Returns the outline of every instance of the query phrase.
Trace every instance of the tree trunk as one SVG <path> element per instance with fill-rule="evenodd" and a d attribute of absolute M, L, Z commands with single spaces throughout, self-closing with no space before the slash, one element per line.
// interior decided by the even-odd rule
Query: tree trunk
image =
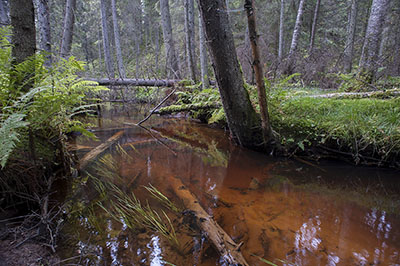
<path fill-rule="evenodd" d="M 8 0 L 0 0 L 0 27 L 6 26 L 10 24 L 9 11 Z"/>
<path fill-rule="evenodd" d="M 220 12 L 225 9 L 225 5 L 224 0 L 197 0 L 199 5 L 205 29 L 210 55 L 212 59 L 215 74 L 228 124 L 233 139 L 242 146 L 253 148 L 257 148 L 257 146 L 262 140 L 259 119 L 251 104 L 248 93 L 244 87 L 244 83 L 238 60 L 228 16 L 227 12 Z"/>
<path fill-rule="evenodd" d="M 13 45 L 12 50 L 12 55 L 14 59 L 14 63 L 17 64 L 21 63 L 29 57 L 34 55 L 36 51 L 36 33 L 35 29 L 34 6 L 32 0 L 20 0 L 16 1 L 10 1 L 10 10 L 11 24 L 13 28 L 13 34 L 11 40 Z"/>
<path fill-rule="evenodd" d="M 160 7 L 162 26 L 164 42 L 165 49 L 165 53 L 167 65 L 167 71 L 169 77 L 180 78 L 180 74 L 178 60 L 175 49 L 174 39 L 173 38 L 171 22 L 169 6 L 169 0 L 160 0 Z M 172 71 L 172 75 L 170 74 Z"/>
<path fill-rule="evenodd" d="M 278 58 L 279 62 L 281 62 L 283 57 L 284 49 L 284 20 L 285 22 L 284 14 L 285 4 L 285 0 L 281 0 L 280 14 L 280 18 L 279 35 L 279 43 L 278 54 Z"/>
<path fill-rule="evenodd" d="M 109 78 L 113 78 L 115 77 L 114 66 L 114 61 L 111 52 L 109 38 L 109 32 L 107 20 L 107 14 L 106 12 L 107 8 L 107 4 L 106 0 L 100 0 L 101 17 L 102 25 L 103 46 L 104 54 L 104 59 L 106 67 L 107 74 Z"/>
<path fill-rule="evenodd" d="M 266 95 L 266 90 L 263 76 L 263 72 L 262 65 L 260 61 L 260 54 L 259 49 L 257 45 L 257 41 L 258 37 L 256 27 L 256 18 L 255 13 L 254 4 L 253 0 L 245 0 L 245 4 L 244 7 L 246 10 L 248 22 L 248 27 L 249 37 L 251 45 L 253 58 L 253 62 L 252 64 L 254 69 L 256 80 L 257 88 L 261 119 L 261 126 L 263 133 L 264 143 L 265 145 L 270 141 L 272 134 L 271 128 L 269 120 L 268 107 Z"/>
<path fill-rule="evenodd" d="M 317 25 L 319 13 L 320 6 L 321 0 L 317 0 L 316 5 L 314 10 L 314 14 L 312 26 L 310 39 L 309 50 L 309 55 L 311 55 L 314 47 L 315 38 Z"/>
<path fill-rule="evenodd" d="M 65 13 L 63 29 L 63 33 L 61 43 L 60 52 L 60 56 L 63 58 L 67 58 L 70 56 L 72 44 L 75 15 L 76 4 L 76 0 L 67 0 L 66 2 Z"/>
<path fill-rule="evenodd" d="M 305 5 L 304 4 L 305 0 L 300 0 L 295 25 L 293 32 L 291 45 L 290 48 L 288 57 L 283 67 L 284 68 L 283 73 L 285 74 L 289 74 L 289 75 L 293 73 L 295 67 L 296 61 L 297 48 L 299 40 L 303 14 Z"/>
<path fill-rule="evenodd" d="M 391 72 L 393 76 L 400 76 L 400 23 L 397 21 L 400 21 L 400 1 L 398 1 L 397 4 L 396 8 L 396 12 L 397 24 L 395 28 L 395 37 L 394 52 L 394 56 L 392 66 L 393 64 L 392 70 Z"/>
<path fill-rule="evenodd" d="M 186 43 L 187 63 L 190 73 L 190 77 L 193 81 L 197 82 L 197 76 L 195 49 L 195 38 L 194 15 L 194 0 L 184 0 L 185 20 L 185 35 Z"/>
<path fill-rule="evenodd" d="M 353 54 L 354 48 L 354 42 L 356 27 L 356 23 L 358 7 L 358 0 L 350 0 L 350 8 L 348 16 L 347 34 L 344 53 L 344 72 L 349 73 L 352 71 Z"/>
<path fill-rule="evenodd" d="M 120 38 L 118 22 L 116 4 L 116 0 L 111 0 L 112 19 L 113 23 L 114 34 L 115 46 L 117 62 L 119 74 L 120 78 L 124 78 L 126 77 L 125 70 L 123 63 L 122 53 L 121 51 Z"/>
<path fill-rule="evenodd" d="M 51 46 L 51 38 L 50 17 L 50 13 L 48 4 L 48 0 L 35 0 L 36 2 L 37 14 L 37 18 L 39 33 L 39 49 L 45 52 L 46 62 L 45 60 L 44 64 L 46 67 L 50 67 L 52 63 Z"/>
<path fill-rule="evenodd" d="M 365 36 L 364 41 L 360 63 L 360 70 L 359 74 L 363 76 L 369 82 L 374 82 L 378 65 L 377 63 L 379 58 L 378 54 L 381 39 L 381 35 L 383 28 L 383 24 L 387 11 L 390 0 L 373 0 L 367 28 Z"/>
<path fill-rule="evenodd" d="M 205 89 L 209 87 L 208 66 L 208 60 L 207 49 L 206 45 L 204 28 L 200 13 L 199 14 L 199 38 L 200 58 L 201 76 L 202 88 Z"/>

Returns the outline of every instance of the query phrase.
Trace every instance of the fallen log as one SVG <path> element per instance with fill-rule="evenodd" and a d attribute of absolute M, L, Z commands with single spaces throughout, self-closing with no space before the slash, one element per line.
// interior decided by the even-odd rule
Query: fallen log
<path fill-rule="evenodd" d="M 79 161 L 79 165 L 81 170 L 87 167 L 87 166 L 90 162 L 94 160 L 108 148 L 121 138 L 124 133 L 123 129 L 122 131 L 117 132 L 103 143 L 98 146 L 89 152 Z"/>
<path fill-rule="evenodd" d="M 216 248 L 228 265 L 249 266 L 242 254 L 240 249 L 244 242 L 236 244 L 226 232 L 221 227 L 203 208 L 199 203 L 198 199 L 191 193 L 181 181 L 179 178 L 172 177 L 168 181 L 176 195 L 182 200 L 185 207 L 187 209 L 194 215 L 196 222 L 199 227 L 205 234 L 207 238 Z"/>
<path fill-rule="evenodd" d="M 364 92 L 350 92 L 338 93 L 334 93 L 315 95 L 304 96 L 304 97 L 317 98 L 326 98 L 347 99 L 351 99 L 372 98 L 385 99 L 389 98 L 398 97 L 400 96 L 400 90 L 398 89 L 395 89 L 391 90 L 382 91 Z"/>
<path fill-rule="evenodd" d="M 142 86 L 161 87 L 171 87 L 180 82 L 180 80 L 158 80 L 138 79 L 88 79 L 89 81 L 93 81 L 99 83 L 99 85 L 106 86 Z"/>
<path fill-rule="evenodd" d="M 207 102 L 205 103 L 188 104 L 178 105 L 171 105 L 166 107 L 160 108 L 161 109 L 155 111 L 154 113 L 162 115 L 180 112 L 193 111 L 212 109 L 216 109 L 222 107 L 221 103 L 215 102 Z"/>

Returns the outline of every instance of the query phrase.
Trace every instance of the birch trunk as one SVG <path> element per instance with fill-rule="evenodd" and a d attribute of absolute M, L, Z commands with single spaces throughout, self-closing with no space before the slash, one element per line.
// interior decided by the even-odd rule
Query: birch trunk
<path fill-rule="evenodd" d="M 120 78 L 126 78 L 125 69 L 124 67 L 122 55 L 120 41 L 120 36 L 118 22 L 116 4 L 116 0 L 111 0 L 111 5 L 112 17 L 114 34 L 115 46 L 118 69 Z"/>
<path fill-rule="evenodd" d="M 205 38 L 205 34 L 203 24 L 200 13 L 199 14 L 199 33 L 200 53 L 200 58 L 201 76 L 202 88 L 205 89 L 209 87 L 208 66 L 208 59 L 206 43 Z"/>
<path fill-rule="evenodd" d="M 106 67 L 107 74 L 109 78 L 113 78 L 115 77 L 114 66 L 114 62 L 111 53 L 109 38 L 109 32 L 107 20 L 107 12 L 106 14 L 107 5 L 106 0 L 100 0 L 101 17 L 102 25 L 103 48 L 104 52 L 104 59 Z"/>
<path fill-rule="evenodd" d="M 251 44 L 253 59 L 252 66 L 253 64 L 256 80 L 257 88 L 261 119 L 261 127 L 263 132 L 264 144 L 265 145 L 270 141 L 272 134 L 271 128 L 269 120 L 268 107 L 266 95 L 266 90 L 263 76 L 263 72 L 262 65 L 260 61 L 260 54 L 257 42 L 258 37 L 256 27 L 256 20 L 255 13 L 254 4 L 253 0 L 245 0 L 245 3 L 244 7 L 246 10 L 248 22 L 248 29 L 250 42 Z"/>
<path fill-rule="evenodd" d="M 0 27 L 6 26 L 10 24 L 9 11 L 8 0 L 0 0 Z"/>
<path fill-rule="evenodd" d="M 283 57 L 284 41 L 284 25 L 285 17 L 284 19 L 285 11 L 284 13 L 285 5 L 285 0 L 281 0 L 280 14 L 280 18 L 279 35 L 279 43 L 278 54 L 278 58 L 279 62 L 281 62 Z"/>
<path fill-rule="evenodd" d="M 309 53 L 311 56 L 314 46 L 315 38 L 317 26 L 318 19 L 320 6 L 321 0 L 317 0 L 316 5 L 314 11 L 313 23 L 312 24 L 310 40 L 309 49 Z"/>
<path fill-rule="evenodd" d="M 173 38 L 171 22 L 169 6 L 169 0 L 160 0 L 160 8 L 163 34 L 167 67 L 166 65 L 168 76 L 175 78 L 180 78 L 180 74 L 178 61 L 175 49 L 174 39 Z"/>
<path fill-rule="evenodd" d="M 348 17 L 347 34 L 344 53 L 344 72 L 349 73 L 352 71 L 353 54 L 354 50 L 354 42 L 356 27 L 356 23 L 358 8 L 358 0 L 350 0 L 350 8 Z"/>
<path fill-rule="evenodd" d="M 185 35 L 186 43 L 187 63 L 189 70 L 190 74 L 190 78 L 195 82 L 197 82 L 195 52 L 195 38 L 194 15 L 194 0 L 184 0 L 185 20 Z"/>
<path fill-rule="evenodd" d="M 379 58 L 379 49 L 383 27 L 384 18 L 385 18 L 390 0 L 373 0 L 367 28 L 365 36 L 364 41 L 360 63 L 360 74 L 363 75 L 368 82 L 371 82 L 375 80 L 376 73 L 378 65 L 377 63 Z"/>
<path fill-rule="evenodd" d="M 76 0 L 67 0 L 66 3 L 64 20 L 63 31 L 60 50 L 60 56 L 63 58 L 68 58 L 70 55 L 72 44 L 73 36 L 73 32 L 75 16 L 74 11 L 75 13 L 76 5 Z"/>
<path fill-rule="evenodd" d="M 39 33 L 39 49 L 45 52 L 46 62 L 45 60 L 44 64 L 46 67 L 50 67 L 52 63 L 51 46 L 51 40 L 50 17 L 50 13 L 48 4 L 48 0 L 35 0 L 36 2 L 37 14 L 37 18 Z"/>
<path fill-rule="evenodd" d="M 305 0 L 300 0 L 294 29 L 293 31 L 292 40 L 289 53 L 289 57 L 293 56 L 296 53 L 298 45 L 299 40 L 302 21 L 302 17 L 304 12 L 304 9 L 305 5 L 304 4 Z"/>
<path fill-rule="evenodd" d="M 220 12 L 225 9 L 225 4 L 224 0 L 197 0 L 203 21 L 209 50 L 212 61 L 217 82 L 228 124 L 233 140 L 239 144 L 246 147 L 255 148 L 262 142 L 262 136 L 260 128 L 259 118 L 255 112 L 251 104 L 248 93 L 244 87 L 244 83 L 238 60 L 228 16 L 227 12 Z"/>

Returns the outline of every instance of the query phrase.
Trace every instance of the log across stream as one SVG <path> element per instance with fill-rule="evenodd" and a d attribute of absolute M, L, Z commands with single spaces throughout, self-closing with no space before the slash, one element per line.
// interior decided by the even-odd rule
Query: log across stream
<path fill-rule="evenodd" d="M 147 132 L 139 127 L 124 128 L 122 137 L 117 129 L 107 132 L 107 128 L 121 128 L 124 122 L 135 123 L 143 118 L 118 116 L 114 113 L 112 119 L 104 114 L 102 124 L 107 127 L 97 131 L 100 139 L 104 141 L 117 134 L 119 139 L 116 143 L 125 150 L 129 157 L 118 152 L 117 146 L 110 147 L 97 156 L 97 160 L 111 157 L 114 161 L 115 184 L 121 187 L 128 194 L 133 192 L 143 204 L 147 202 L 161 213 L 164 209 L 174 226 L 180 243 L 178 248 L 174 247 L 159 233 L 149 230 L 133 231 L 111 217 L 96 204 L 99 195 L 89 182 L 85 183 L 84 190 L 80 197 L 73 199 L 76 206 L 71 208 L 80 212 L 76 219 L 71 219 L 64 230 L 70 236 L 63 243 L 61 256 L 66 259 L 76 256 L 90 264 L 121 265 L 228 265 L 221 254 L 201 228 L 191 226 L 188 214 L 195 208 L 184 203 L 184 198 L 191 198 L 216 222 L 231 239 L 249 265 L 269 265 L 266 261 L 279 265 L 400 265 L 400 185 L 398 181 L 399 173 L 395 171 L 356 167 L 330 162 L 321 163 L 281 160 L 239 148 L 231 144 L 223 131 L 185 120 L 152 117 L 145 123 L 159 140 L 155 139 Z M 175 214 L 165 209 L 151 197 L 144 187 L 150 184 L 155 187 L 181 208 L 181 213 Z M 98 147 L 101 143 L 80 138 L 76 143 L 88 147 Z M 96 163 L 87 169 L 93 176 L 98 173 Z M 89 152 L 85 150 L 77 150 L 77 155 L 82 157 Z M 188 190 L 176 190 L 177 186 Z"/>

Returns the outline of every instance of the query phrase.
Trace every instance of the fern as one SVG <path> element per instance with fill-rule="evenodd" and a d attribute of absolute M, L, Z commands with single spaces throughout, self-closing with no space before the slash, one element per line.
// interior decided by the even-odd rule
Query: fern
<path fill-rule="evenodd" d="M 16 146 L 16 144 L 19 140 L 19 136 L 18 129 L 25 127 L 30 123 L 24 121 L 26 114 L 16 113 L 8 117 L 5 121 L 1 123 L 0 134 L 0 163 L 2 168 L 6 165 L 8 159 L 11 154 Z"/>

